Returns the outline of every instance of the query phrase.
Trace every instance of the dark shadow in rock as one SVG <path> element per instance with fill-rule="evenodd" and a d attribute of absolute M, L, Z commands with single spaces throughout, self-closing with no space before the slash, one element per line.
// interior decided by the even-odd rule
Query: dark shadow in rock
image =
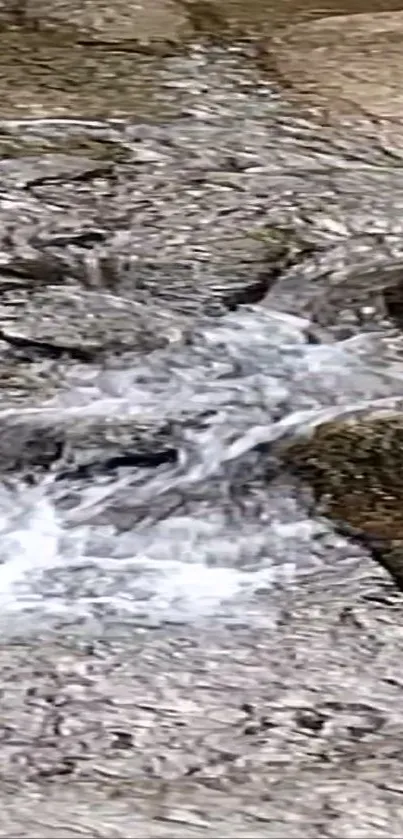
<path fill-rule="evenodd" d="M 0 417 L 0 473 L 21 472 L 40 472 L 52 469 L 58 478 L 85 478 L 115 470 L 122 467 L 132 468 L 147 467 L 153 468 L 162 464 L 175 462 L 177 454 L 172 423 L 146 423 L 135 418 L 111 418 L 68 416 L 58 418 L 53 412 L 46 416 L 34 411 L 30 412 L 9 411 L 7 415 Z"/>
<path fill-rule="evenodd" d="M 123 452 L 120 455 L 80 465 L 63 470 L 58 473 L 56 480 L 58 481 L 74 479 L 87 479 L 99 475 L 112 474 L 117 470 L 123 468 L 155 468 L 164 464 L 177 462 L 178 454 L 176 450 L 167 448 L 166 450 L 145 453 L 131 451 Z"/>
<path fill-rule="evenodd" d="M 257 274 L 256 279 L 252 279 L 250 283 L 243 288 L 234 289 L 233 291 L 229 290 L 227 294 L 224 293 L 224 303 L 231 312 L 241 305 L 252 305 L 261 302 L 266 295 L 270 287 L 272 280 L 268 272 Z"/>
<path fill-rule="evenodd" d="M 339 521 L 335 523 L 335 528 L 340 535 L 345 536 L 357 544 L 364 547 L 375 561 L 388 573 L 399 590 L 403 592 L 403 539 L 387 539 L 378 537 L 374 534 L 370 534 L 361 529 L 352 527 L 344 522 Z M 389 602 L 390 598 L 386 598 Z"/>
<path fill-rule="evenodd" d="M 25 285 L 28 283 L 34 283 L 40 285 L 56 285 L 61 284 L 66 281 L 66 269 L 63 263 L 54 255 L 37 252 L 37 254 L 29 258 L 24 258 L 11 254 L 6 264 L 0 266 L 0 292 L 7 291 L 9 286 L 12 290 L 20 285 Z M 13 247 L 12 243 L 4 242 L 4 251 L 6 252 Z"/>
<path fill-rule="evenodd" d="M 87 181 L 99 176 L 110 174 L 113 168 L 113 162 L 106 160 L 95 160 L 81 155 L 45 153 L 40 155 L 24 156 L 17 158 L 10 158 L 0 159 L 0 187 L 4 190 L 8 188 L 28 189 L 52 182 Z"/>
<path fill-rule="evenodd" d="M 402 268 L 400 279 L 397 283 L 390 287 L 386 288 L 383 295 L 387 312 L 398 328 L 403 332 L 403 270 Z"/>
<path fill-rule="evenodd" d="M 81 230 L 80 230 L 51 235 L 48 240 L 42 238 L 41 246 L 45 248 L 47 244 L 56 247 L 65 247 L 71 245 L 88 249 L 92 248 L 92 246 L 106 241 L 108 235 L 106 231 L 91 229 Z"/>

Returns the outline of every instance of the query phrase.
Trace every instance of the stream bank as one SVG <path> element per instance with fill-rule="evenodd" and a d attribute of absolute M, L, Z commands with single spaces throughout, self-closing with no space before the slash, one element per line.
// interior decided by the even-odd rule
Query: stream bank
<path fill-rule="evenodd" d="M 120 51 L 102 43 L 58 45 L 50 33 L 12 31 L 4 60 L 0 187 L 2 312 L 1 359 L 3 384 L 1 463 L 7 474 L 0 492 L 2 633 L 3 741 L 0 769 L 1 835 L 120 836 L 234 836 L 401 836 L 401 596 L 365 548 L 336 533 L 314 510 L 311 497 L 277 474 L 268 446 L 278 433 L 354 403 L 394 402 L 403 396 L 399 365 L 400 335 L 384 290 L 398 281 L 403 193 L 399 159 L 370 118 L 353 134 L 322 120 L 323 112 L 293 105 L 257 61 L 253 39 L 231 44 L 197 39 L 193 46 Z M 272 25 L 271 5 L 252 3 L 248 15 Z M 68 4 L 53 3 L 58 22 Z M 206 14 L 195 21 L 207 33 Z"/>

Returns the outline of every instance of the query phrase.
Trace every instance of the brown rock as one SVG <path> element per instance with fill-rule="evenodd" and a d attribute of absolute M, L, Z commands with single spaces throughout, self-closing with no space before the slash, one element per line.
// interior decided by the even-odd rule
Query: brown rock
<path fill-rule="evenodd" d="M 370 416 L 359 419 L 337 420 L 324 423 L 316 429 L 311 437 L 298 440 L 282 448 L 282 455 L 290 468 L 311 484 L 321 511 L 371 548 L 374 556 L 391 574 L 399 586 L 403 589 L 403 414 L 390 413 L 380 416 Z"/>
<path fill-rule="evenodd" d="M 353 115 L 395 121 L 393 135 L 403 145 L 403 125 L 398 124 L 403 118 L 403 64 L 402 59 L 403 37 L 403 11 L 369 14 L 343 15 L 325 18 L 289 27 L 269 44 L 271 57 L 282 79 L 295 90 L 324 102 L 329 109 L 346 110 Z"/>
<path fill-rule="evenodd" d="M 43 29 L 50 28 L 55 29 L 67 27 L 77 29 L 80 35 L 96 42 L 122 42 L 134 40 L 143 43 L 161 40 L 173 40 L 180 39 L 186 27 L 186 16 L 182 8 L 169 0 L 151 0 L 99 0 L 15 0 L 11 2 L 0 3 L 0 13 L 3 18 L 7 13 L 19 25 Z"/>
<path fill-rule="evenodd" d="M 311 482 L 317 498 L 323 502 L 326 509 L 330 514 L 379 537 L 403 537 L 403 415 L 391 414 L 372 418 L 334 420 L 320 425 L 310 438 L 297 440 L 286 447 L 285 456 L 291 466 Z"/>

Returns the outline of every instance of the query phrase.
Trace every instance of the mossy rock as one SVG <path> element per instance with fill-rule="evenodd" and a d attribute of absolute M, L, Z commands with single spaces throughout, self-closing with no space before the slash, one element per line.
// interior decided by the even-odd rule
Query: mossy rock
<path fill-rule="evenodd" d="M 321 512 L 335 520 L 341 529 L 363 542 L 371 549 L 374 556 L 388 570 L 399 586 L 403 589 L 403 414 L 389 413 L 356 419 L 343 419 L 330 421 L 319 426 L 310 437 L 300 438 L 290 443 L 281 445 L 281 456 L 288 466 L 311 485 Z"/>

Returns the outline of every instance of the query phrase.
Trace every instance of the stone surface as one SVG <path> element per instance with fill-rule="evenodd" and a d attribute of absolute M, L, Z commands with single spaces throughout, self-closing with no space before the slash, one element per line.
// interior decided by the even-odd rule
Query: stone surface
<path fill-rule="evenodd" d="M 186 56 L 153 61 L 150 76 L 146 58 L 97 46 L 50 45 L 40 33 L 12 33 L 2 54 L 2 112 L 3 149 L 21 143 L 27 155 L 36 155 L 35 142 L 51 145 L 51 152 L 90 157 L 93 141 L 112 174 L 84 172 L 82 178 L 66 171 L 37 183 L 30 169 L 22 187 L 13 182 L 0 197 L 2 228 L 0 263 L 4 329 L 2 408 L 14 403 L 14 384 L 26 408 L 1 418 L 0 466 L 36 466 L 41 457 L 51 463 L 67 445 L 66 471 L 90 475 L 129 453 L 169 455 L 174 434 L 153 412 L 151 423 L 89 418 L 66 411 L 63 421 L 41 404 L 68 377 L 91 402 L 91 366 L 77 372 L 67 361 L 46 367 L 40 354 L 63 347 L 77 350 L 109 333 L 111 295 L 130 323 L 130 308 L 187 311 L 195 318 L 209 301 L 230 307 L 249 300 L 261 274 L 262 254 L 253 236 L 265 228 L 265 282 L 276 277 L 284 258 L 298 260 L 289 290 L 300 312 L 316 275 L 329 288 L 329 265 L 339 293 L 333 309 L 335 320 L 355 270 L 358 289 L 372 301 L 374 270 L 382 290 L 401 257 L 403 183 L 397 173 L 400 162 L 370 123 L 366 134 L 302 119 L 300 111 L 283 108 L 268 79 L 251 70 L 243 51 L 196 48 Z M 403 828 L 401 797 L 403 725 L 401 704 L 402 602 L 384 572 L 361 553 L 334 551 L 329 533 L 313 558 L 317 572 L 282 594 L 265 588 L 227 624 L 165 626 L 154 632 L 119 622 L 102 610 L 93 635 L 69 613 L 45 636 L 8 642 L 13 623 L 3 615 L 0 655 L 2 698 L 0 770 L 0 835 L 93 836 L 205 837 L 246 835 L 252 839 L 346 837 L 401 837 Z M 238 377 L 250 372 L 247 344 L 259 355 L 259 319 L 230 346 L 223 326 L 222 343 L 212 342 L 213 368 L 197 355 L 191 372 L 179 353 L 160 369 L 163 388 L 175 366 L 199 396 L 209 379 L 209 408 L 216 398 L 219 376 L 233 379 L 222 404 L 234 422 L 232 439 L 217 425 L 216 443 L 233 441 L 255 421 L 255 378 L 243 390 Z M 248 464 L 233 479 L 234 497 L 218 479 L 206 497 L 207 479 L 193 496 L 148 499 L 145 514 L 157 521 L 178 509 L 189 515 L 195 507 L 208 524 L 227 501 L 240 527 L 253 515 L 265 515 L 272 503 L 266 490 L 262 502 Z M 80 574 L 64 564 L 59 573 L 71 574 L 71 604 L 90 590 Z M 18 116 L 68 116 L 68 120 L 18 123 Z M 130 123 L 100 122 L 95 117 L 130 112 Z M 276 375 L 281 346 L 265 366 L 264 375 Z M 26 379 L 33 379 L 35 407 L 29 417 Z M 131 498 L 122 522 L 130 530 L 135 524 Z M 139 124 L 134 117 L 147 112 L 160 124 Z M 73 281 L 80 305 L 65 306 Z M 104 501 L 95 524 L 106 525 L 105 510 Z M 180 393 L 173 406 L 180 411 L 186 401 Z M 323 556 L 341 558 L 324 568 Z M 150 344 L 158 336 L 151 317 Z M 266 378 L 271 399 L 277 383 Z M 54 19 L 60 22 L 60 5 L 54 4 Z M 269 533 L 272 519 L 265 516 L 262 524 Z M 47 304 L 46 291 L 52 286 L 53 302 Z M 160 100 L 149 103 L 156 88 Z M 121 497 L 117 510 L 122 525 Z"/>
<path fill-rule="evenodd" d="M 67 625 L 59 628 L 64 637 L 50 636 L 0 646 L 0 671 L 2 683 L 2 745 L 0 761 L 0 833 L 5 836 L 115 836 L 184 837 L 247 836 L 253 839 L 300 838 L 302 828 L 309 839 L 367 836 L 399 839 L 402 833 L 401 781 L 403 738 L 401 659 L 403 635 L 401 597 L 392 593 L 381 574 L 364 563 L 359 575 L 324 578 L 318 588 L 306 586 L 266 603 L 266 617 L 259 626 L 175 628 L 139 632 L 75 639 Z"/>
<path fill-rule="evenodd" d="M 371 548 L 376 559 L 388 569 L 399 586 L 403 588 L 403 415 L 387 411 L 379 415 L 369 413 L 366 417 L 336 420 L 317 426 L 312 435 L 283 447 L 283 455 L 289 466 L 311 484 L 321 511 L 338 522 L 340 527 L 358 538 Z"/>
<path fill-rule="evenodd" d="M 399 146 L 403 144 L 403 131 L 401 123 L 403 116 L 403 70 L 401 60 L 403 37 L 403 12 L 389 12 L 334 16 L 289 27 L 271 42 L 270 51 L 282 79 L 294 89 L 309 97 L 324 101 L 330 109 L 344 109 L 357 118 L 368 117 L 378 120 L 386 119 L 398 122 L 389 128 Z"/>
<path fill-rule="evenodd" d="M 186 16 L 182 8 L 170 0 L 154 0 L 150 3 L 143 0 L 115 0 L 112 4 L 106 0 L 49 0 L 27 0 L 27 2 L 14 3 L 14 20 L 28 28 L 52 29 L 62 31 L 64 27 L 72 32 L 76 31 L 80 38 L 109 43 L 132 41 L 142 43 L 147 43 L 154 40 L 176 40 L 184 35 L 186 24 Z"/>
<path fill-rule="evenodd" d="M 14 292 L 4 294 L 0 310 L 1 318 L 0 337 L 12 346 L 29 349 L 56 358 L 65 354 L 83 362 L 93 360 L 101 353 L 129 351 L 148 352 L 181 340 L 186 329 L 186 322 L 151 305 L 135 301 L 117 298 L 112 294 L 98 293 L 70 285 L 63 288 L 55 286 L 31 289 L 24 295 L 21 290 L 16 304 Z"/>

